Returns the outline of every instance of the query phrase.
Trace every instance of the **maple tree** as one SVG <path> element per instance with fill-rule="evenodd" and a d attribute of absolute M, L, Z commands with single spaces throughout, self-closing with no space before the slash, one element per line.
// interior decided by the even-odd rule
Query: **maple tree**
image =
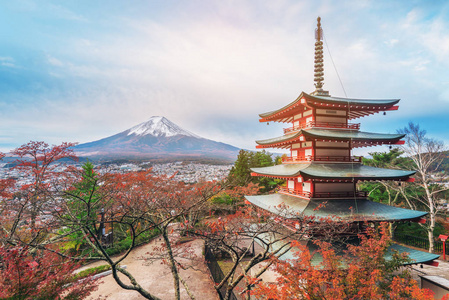
<path fill-rule="evenodd" d="M 211 251 L 220 256 L 229 257 L 227 269 L 215 287 L 222 299 L 231 299 L 232 292 L 237 290 L 249 300 L 249 291 L 254 284 L 270 267 L 275 260 L 290 251 L 294 245 L 293 241 L 297 240 L 314 238 L 318 234 L 328 240 L 336 239 L 342 233 L 348 231 L 350 223 L 330 218 L 317 218 L 294 214 L 286 205 L 280 205 L 276 208 L 279 215 L 292 216 L 289 220 L 275 216 L 266 211 L 259 209 L 254 210 L 251 206 L 242 207 L 235 214 L 219 217 L 210 221 L 206 221 L 206 228 L 195 233 L 205 239 L 208 247 Z"/>
<path fill-rule="evenodd" d="M 316 240 L 315 244 L 319 248 L 315 251 L 310 251 L 308 247 L 301 243 L 295 241 L 294 246 L 295 259 L 288 260 L 274 259 L 274 270 L 277 275 L 276 282 L 271 283 L 255 282 L 256 287 L 251 294 L 262 299 L 391 299 L 433 299 L 433 294 L 430 290 L 420 289 L 417 283 L 406 270 L 400 270 L 400 266 L 408 261 L 407 257 L 394 252 L 389 253 L 391 258 L 386 258 L 386 253 L 391 242 L 388 233 L 388 223 L 383 223 L 376 228 L 366 227 L 366 232 L 358 235 L 359 244 L 348 244 L 345 251 L 337 251 L 327 242 Z"/>
<path fill-rule="evenodd" d="M 4 179 L 0 179 L 0 200 L 3 200 L 11 196 L 11 188 L 12 188 L 14 184 L 14 180 L 11 178 L 8 178 Z M 0 153 L 0 160 L 2 160 L 5 156 L 5 154 L 1 152 Z"/>
<path fill-rule="evenodd" d="M 2 229 L 5 227 L 10 227 L 11 222 L 11 218 L 8 213 L 7 204 L 7 200 L 11 198 L 13 189 L 15 182 L 15 180 L 11 178 L 7 178 L 5 179 L 0 179 L 0 225 L 0 238 L 0 242 L 5 239 L 5 235 L 8 234 Z M 0 160 L 6 155 L 0 152 Z"/>
<path fill-rule="evenodd" d="M 66 230 L 59 233 L 59 240 L 55 238 L 50 242 L 69 243 L 73 241 L 80 243 L 88 250 L 90 255 L 89 259 L 102 260 L 111 266 L 112 275 L 115 280 L 122 288 L 139 292 L 145 299 L 157 299 L 157 297 L 140 285 L 132 274 L 119 265 L 138 244 L 139 239 L 150 231 L 157 230 L 163 242 L 159 256 L 169 267 L 172 274 L 175 293 L 175 299 L 180 299 L 180 285 L 183 284 L 186 291 L 193 298 L 185 282 L 179 275 L 179 270 L 186 267 L 177 261 L 176 254 L 184 250 L 177 250 L 173 237 L 177 232 L 181 234 L 195 225 L 201 213 L 208 214 L 207 207 L 208 199 L 214 194 L 218 192 L 219 188 L 215 183 L 203 183 L 195 185 L 191 185 L 176 181 L 172 177 L 154 175 L 151 170 L 121 174 L 110 174 L 98 175 L 91 166 L 85 166 L 81 172 L 74 171 L 70 178 L 76 178 L 74 183 L 68 180 L 68 187 L 61 191 L 64 201 L 61 205 L 63 210 L 57 217 L 60 226 L 64 225 Z M 114 258 L 108 253 L 104 234 L 100 230 L 106 223 L 120 230 L 128 242 L 127 247 L 120 258 Z M 82 259 L 83 255 L 72 252 L 59 253 L 65 257 L 72 259 Z M 50 250 L 46 247 L 51 244 L 41 243 L 35 247 Z M 123 274 L 128 280 L 124 281 L 117 273 Z"/>
<path fill-rule="evenodd" d="M 93 291 L 97 288 L 98 280 L 94 280 L 90 277 L 77 281 L 72 272 L 79 266 L 67 260 L 63 260 L 57 254 L 49 253 L 41 258 L 32 256 L 29 251 L 29 247 L 0 247 L 0 299 L 35 299 L 39 300 L 50 299 L 68 299 L 73 300 L 86 298 Z"/>
<path fill-rule="evenodd" d="M 3 188 L 1 231 L 2 244 L 26 246 L 37 259 L 43 254 L 53 253 L 72 261 L 93 260 L 103 260 L 111 266 L 113 277 L 122 288 L 135 290 L 148 299 L 158 299 L 138 284 L 133 276 L 119 265 L 135 247 L 155 230 L 159 231 L 164 242 L 163 250 L 160 255 L 169 266 L 174 279 L 175 295 L 176 299 L 180 299 L 180 282 L 190 292 L 179 274 L 179 269 L 186 267 L 176 261 L 176 246 L 171 236 L 176 235 L 174 231 L 185 232 L 186 228 L 193 227 L 202 214 L 207 215 L 208 198 L 219 190 L 215 183 L 205 183 L 190 185 L 175 181 L 172 177 L 153 175 L 151 170 L 124 174 L 99 174 L 94 171 L 93 164 L 86 163 L 81 170 L 72 167 L 64 168 L 54 163 L 66 158 L 74 158 L 70 143 L 49 147 L 45 142 L 31 142 L 14 150 L 13 154 L 19 157 L 16 168 L 28 182 L 14 186 L 13 193 L 7 195 Z M 108 240 L 104 230 L 106 225 L 117 230 L 113 232 L 124 241 L 125 251 L 121 258 L 113 259 L 108 248 L 112 239 Z M 122 280 L 118 273 L 126 275 L 128 283 Z"/>
<path fill-rule="evenodd" d="M 51 197 L 52 184 L 58 179 L 57 162 L 63 159 L 76 159 L 72 148 L 76 143 L 63 143 L 59 145 L 50 146 L 44 142 L 31 141 L 11 151 L 11 154 L 19 158 L 15 161 L 16 166 L 14 168 L 19 171 L 23 179 L 20 184 L 16 181 L 16 186 L 13 195 L 4 201 L 3 211 L 2 214 L 12 217 L 13 221 L 3 223 L 2 230 L 8 238 L 8 243 L 17 243 L 17 240 L 26 240 L 41 239 L 46 232 L 37 224 L 38 218 L 46 214 L 45 211 L 51 211 L 58 207 L 56 203 L 50 203 Z M 19 222 L 29 223 L 29 230 L 26 231 L 20 230 Z M 8 224 L 12 226 L 3 226 L 3 225 Z"/>
<path fill-rule="evenodd" d="M 90 280 L 74 281 L 72 273 L 78 266 L 67 260 L 62 260 L 58 255 L 51 253 L 40 253 L 33 247 L 27 245 L 45 241 L 52 228 L 53 219 L 50 214 L 58 209 L 55 203 L 51 201 L 52 183 L 58 176 L 55 163 L 64 158 L 74 158 L 73 151 L 69 149 L 75 144 L 69 143 L 64 143 L 58 146 L 50 146 L 43 142 L 30 142 L 12 151 L 13 155 L 18 156 L 15 167 L 21 175 L 19 179 L 8 178 L 0 181 L 0 255 L 1 259 L 0 278 L 0 293 L 2 298 L 21 299 L 84 299 L 96 286 L 96 282 Z M 5 156 L 0 154 L 0 158 Z"/>

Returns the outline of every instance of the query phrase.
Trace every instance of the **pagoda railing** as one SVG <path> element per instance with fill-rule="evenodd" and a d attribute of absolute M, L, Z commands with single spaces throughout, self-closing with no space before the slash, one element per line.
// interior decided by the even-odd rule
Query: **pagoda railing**
<path fill-rule="evenodd" d="M 278 191 L 280 193 L 298 196 L 306 198 L 335 198 L 356 197 L 367 197 L 367 192 L 365 191 L 360 191 L 352 192 L 354 191 L 342 192 L 314 192 L 314 193 L 303 191 L 299 191 L 285 187 L 280 187 Z"/>
<path fill-rule="evenodd" d="M 365 191 L 360 191 L 352 192 L 354 191 L 351 191 L 347 192 L 316 192 L 311 196 L 314 198 L 335 198 L 354 197 L 367 197 L 367 192 Z"/>
<path fill-rule="evenodd" d="M 282 158 L 282 162 L 287 163 L 304 162 L 317 161 L 323 161 L 342 162 L 361 162 L 362 160 L 362 156 L 307 156 L 299 157 L 301 156 L 296 156 L 294 157 L 284 157 Z"/>
<path fill-rule="evenodd" d="M 284 187 L 279 187 L 278 192 L 280 193 L 294 195 L 306 198 L 310 198 L 312 194 L 309 192 L 302 191 L 298 191 L 293 189 L 291 189 Z"/>
<path fill-rule="evenodd" d="M 360 128 L 360 123 L 349 123 L 327 122 L 323 122 L 311 121 L 306 123 L 284 129 L 284 134 L 292 133 L 292 132 L 300 130 L 314 127 L 319 128 L 343 129 L 354 130 L 359 130 Z"/>

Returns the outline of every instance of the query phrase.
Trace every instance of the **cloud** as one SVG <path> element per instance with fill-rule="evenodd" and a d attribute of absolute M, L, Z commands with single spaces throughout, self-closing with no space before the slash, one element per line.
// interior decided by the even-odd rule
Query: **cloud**
<path fill-rule="evenodd" d="M 338 77 L 340 77 L 350 98 L 402 98 L 400 111 L 395 115 L 400 118 L 449 112 L 447 106 L 430 104 L 417 111 L 424 95 L 444 103 L 447 93 L 442 83 L 448 81 L 449 32 L 444 10 L 430 6 L 399 5 L 388 2 L 354 1 L 342 2 L 320 1 L 316 2 L 283 0 L 262 2 L 240 1 L 203 1 L 146 3 L 139 6 L 108 4 L 76 5 L 70 2 L 56 5 L 46 2 L 41 6 L 30 0 L 24 21 L 30 28 L 16 28 L 18 38 L 8 37 L 0 59 L 0 108 L 6 108 L 1 114 L 0 130 L 5 131 L 12 127 L 17 139 L 33 139 L 37 136 L 53 140 L 86 142 L 113 134 L 137 124 L 154 115 L 163 115 L 183 127 L 207 138 L 216 138 L 243 148 L 254 148 L 254 140 L 278 135 L 282 132 L 258 122 L 258 114 L 278 108 L 294 100 L 301 91 L 312 92 L 313 88 L 313 71 L 314 31 L 317 15 L 321 16 L 328 45 L 338 72 L 338 76 L 325 47 L 325 86 L 334 96 L 345 96 Z M 375 130 L 388 129 L 388 123 L 382 123 L 383 128 L 371 127 Z M 12 66 L 24 66 L 14 71 Z"/>
<path fill-rule="evenodd" d="M 16 68 L 17 67 L 14 62 L 14 59 L 11 57 L 0 57 L 0 66 L 12 68 Z"/>

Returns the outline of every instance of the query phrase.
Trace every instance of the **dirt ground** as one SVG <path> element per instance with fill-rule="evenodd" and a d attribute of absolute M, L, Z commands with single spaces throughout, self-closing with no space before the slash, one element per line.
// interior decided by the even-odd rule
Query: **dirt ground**
<path fill-rule="evenodd" d="M 144 261 L 141 257 L 146 257 L 151 256 L 146 253 L 155 251 L 161 244 L 158 238 L 147 244 L 139 247 L 133 250 L 130 254 L 121 264 L 121 266 L 126 265 L 126 270 L 132 274 L 140 285 L 153 295 L 162 299 L 174 299 L 174 291 L 172 275 L 167 264 L 163 264 L 161 259 L 157 259 L 150 263 Z M 181 277 L 185 280 L 195 299 L 203 300 L 218 300 L 219 298 L 214 288 L 214 284 L 204 260 L 196 259 L 194 265 L 194 269 L 181 270 Z M 99 287 L 88 299 L 99 299 L 97 298 L 112 300 L 129 300 L 146 299 L 137 292 L 126 290 L 120 287 L 112 277 L 111 274 L 100 279 L 102 282 Z M 185 249 L 194 254 L 196 258 L 202 258 L 203 254 L 204 240 L 194 240 L 184 244 L 183 245 Z M 181 283 L 181 299 L 190 299 L 187 294 Z M 186 265 L 190 264 L 191 259 L 179 257 L 179 262 Z M 82 269 L 88 268 L 104 264 L 103 262 L 97 262 L 86 266 Z M 183 257 L 183 252 L 178 254 Z"/>

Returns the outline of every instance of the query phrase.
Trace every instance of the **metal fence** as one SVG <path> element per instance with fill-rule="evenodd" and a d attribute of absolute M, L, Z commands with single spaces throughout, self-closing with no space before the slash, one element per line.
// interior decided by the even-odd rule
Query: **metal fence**
<path fill-rule="evenodd" d="M 206 263 L 208 267 L 215 282 L 215 283 L 219 283 L 223 280 L 225 276 L 216 259 L 215 256 L 210 249 L 206 246 L 205 249 L 205 255 Z M 219 289 L 220 299 L 224 299 L 227 289 L 227 284 L 224 284 L 220 290 Z M 232 300 L 239 300 L 231 290 L 229 299 Z"/>
<path fill-rule="evenodd" d="M 429 247 L 429 240 L 426 238 L 418 237 L 404 234 L 400 234 L 396 233 L 395 232 L 393 240 L 407 245 L 427 250 Z M 443 253 L 443 242 L 441 241 L 435 241 L 434 244 L 434 252 L 437 253 Z M 449 255 L 449 243 L 447 243 L 445 249 L 446 255 Z"/>

